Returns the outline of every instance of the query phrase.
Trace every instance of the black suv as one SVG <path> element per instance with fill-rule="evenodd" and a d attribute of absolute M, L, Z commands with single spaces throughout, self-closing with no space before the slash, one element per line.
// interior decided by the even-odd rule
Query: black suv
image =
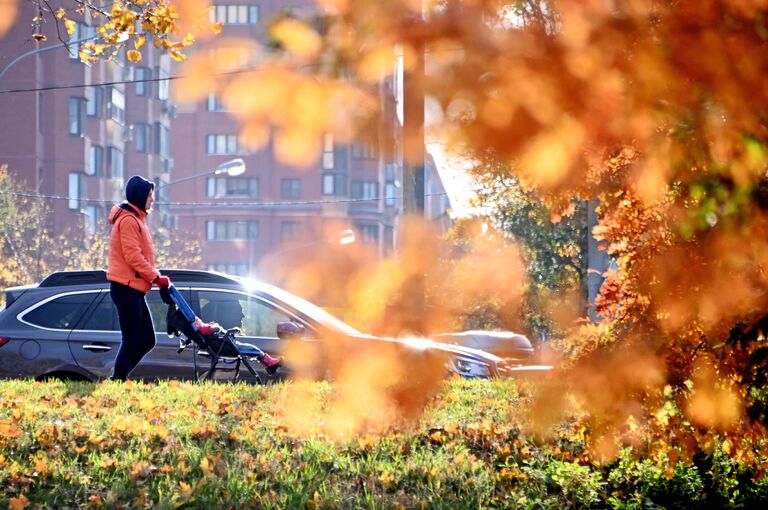
<path fill-rule="evenodd" d="M 39 379 L 49 377 L 89 380 L 99 380 L 110 375 L 121 337 L 116 310 L 109 295 L 109 285 L 103 270 L 53 273 L 38 284 L 9 288 L 5 292 L 5 304 L 0 310 L 0 377 Z M 412 352 L 437 353 L 445 357 L 447 371 L 466 377 L 493 377 L 511 369 L 503 359 L 483 351 L 424 340 L 402 340 L 378 338 L 363 334 L 311 303 L 279 288 L 260 282 L 207 271 L 181 270 L 160 270 L 168 275 L 199 317 L 206 321 L 216 321 L 226 328 L 240 326 L 242 333 L 237 340 L 255 345 L 269 354 L 286 356 L 286 367 L 278 371 L 278 377 L 290 376 L 291 369 L 303 361 L 292 359 L 285 339 L 279 339 L 276 331 L 278 323 L 291 321 L 304 327 L 301 343 L 322 349 L 322 340 L 332 336 L 373 345 L 380 342 L 395 343 Z M 207 361 L 195 360 L 193 349 L 188 348 L 179 354 L 179 340 L 166 334 L 166 306 L 155 287 L 147 296 L 156 331 L 156 346 L 131 374 L 131 378 L 152 380 L 162 378 L 195 379 L 195 363 L 204 365 Z M 239 302 L 243 311 L 241 324 L 224 324 L 216 312 L 221 303 Z"/>

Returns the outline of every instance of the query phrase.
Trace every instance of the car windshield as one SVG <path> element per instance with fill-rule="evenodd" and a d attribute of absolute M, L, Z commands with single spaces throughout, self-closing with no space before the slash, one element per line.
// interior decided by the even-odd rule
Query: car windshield
<path fill-rule="evenodd" d="M 260 290 L 265 292 L 284 302 L 284 303 L 324 326 L 344 334 L 358 336 L 363 334 L 323 309 L 304 299 L 277 287 L 245 278 L 242 278 L 241 281 L 248 291 Z"/>

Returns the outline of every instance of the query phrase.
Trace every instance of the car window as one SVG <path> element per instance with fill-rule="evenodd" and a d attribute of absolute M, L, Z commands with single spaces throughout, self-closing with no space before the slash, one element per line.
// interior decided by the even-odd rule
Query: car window
<path fill-rule="evenodd" d="M 58 297 L 39 306 L 25 314 L 22 318 L 24 321 L 34 325 L 46 328 L 59 329 L 71 329 L 83 315 L 91 303 L 98 294 L 98 292 L 86 292 L 88 293 L 71 294 Z"/>
<path fill-rule="evenodd" d="M 120 331 L 120 326 L 116 308 L 108 293 L 105 293 L 103 298 L 95 308 L 93 313 L 88 318 L 83 325 L 81 329 L 86 330 L 111 331 Z M 155 332 L 166 332 L 166 323 L 167 305 L 162 301 L 158 291 L 154 290 L 146 295 L 146 299 L 152 318 Z"/>
<path fill-rule="evenodd" d="M 168 305 L 163 302 L 161 298 L 158 290 L 153 290 L 146 295 L 146 299 L 152 318 L 155 332 L 167 332 L 167 319 L 166 321 Z"/>
<path fill-rule="evenodd" d="M 238 293 L 222 291 L 210 291 L 200 290 L 198 294 L 200 305 L 200 316 L 204 322 L 215 321 L 225 328 L 240 327 L 244 335 L 258 337 L 277 338 L 276 329 L 279 322 L 291 320 L 290 315 L 274 308 L 253 296 Z"/>
<path fill-rule="evenodd" d="M 119 331 L 119 324 L 116 309 L 108 293 L 104 293 L 101 300 L 96 306 L 93 312 L 84 323 L 82 327 L 83 330 L 110 331 Z"/>

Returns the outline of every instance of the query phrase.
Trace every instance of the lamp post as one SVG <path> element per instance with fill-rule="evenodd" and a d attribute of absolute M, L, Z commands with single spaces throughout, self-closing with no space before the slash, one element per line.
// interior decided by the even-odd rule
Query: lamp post
<path fill-rule="evenodd" d="M 311 247 L 328 244 L 333 245 L 337 244 L 341 246 L 345 246 L 356 242 L 357 239 L 354 230 L 350 229 L 345 229 L 335 233 L 331 239 L 323 239 L 273 252 L 267 254 L 268 257 L 273 258 L 283 255 L 287 253 L 299 250 L 304 250 Z"/>
<path fill-rule="evenodd" d="M 170 186 L 202 177 L 220 175 L 225 174 L 232 177 L 242 175 L 246 169 L 245 161 L 241 158 L 235 158 L 218 165 L 215 169 L 176 180 L 160 184 L 157 186 L 157 190 Z"/>
<path fill-rule="evenodd" d="M 236 158 L 220 164 L 212 170 L 189 176 L 173 181 L 158 184 L 155 189 L 155 195 L 158 201 L 158 205 L 163 205 L 164 199 L 161 191 L 170 186 L 200 178 L 210 176 L 222 176 L 235 177 L 243 174 L 246 169 L 246 164 L 242 158 Z M 166 221 L 161 220 L 164 225 Z M 162 214 L 158 215 L 163 218 Z"/>
<path fill-rule="evenodd" d="M 0 72 L 0 80 L 2 79 L 6 72 L 18 62 L 27 57 L 33 55 L 72 45 L 79 45 L 79 43 L 97 39 L 102 36 L 93 36 L 81 39 L 39 48 L 27 52 L 20 55 L 6 65 Z"/>

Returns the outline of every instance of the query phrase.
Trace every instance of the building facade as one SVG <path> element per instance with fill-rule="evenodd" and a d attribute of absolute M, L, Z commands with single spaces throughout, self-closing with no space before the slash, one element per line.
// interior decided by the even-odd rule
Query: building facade
<path fill-rule="evenodd" d="M 328 137 L 317 166 L 308 170 L 288 167 L 275 160 L 271 145 L 253 153 L 244 149 L 238 138 L 239 125 L 215 94 L 192 106 L 179 107 L 174 104 L 172 74 L 181 72 L 151 43 L 142 48 L 142 62 L 128 64 L 123 53 L 111 62 L 81 63 L 75 45 L 62 46 L 51 23 L 42 27 L 47 41 L 35 42 L 28 20 L 35 15 L 32 4 L 21 2 L 17 22 L 0 40 L 0 90 L 16 90 L 0 94 L 0 164 L 7 163 L 12 174 L 31 192 L 42 195 L 52 209 L 53 232 L 95 231 L 105 224 L 110 207 L 123 198 L 124 183 L 131 175 L 140 174 L 156 182 L 156 208 L 151 216 L 156 225 L 163 225 L 202 245 L 203 268 L 270 280 L 269 275 L 259 273 L 261 262 L 269 255 L 276 260 L 289 253 L 296 264 L 302 262 L 296 254 L 310 255 L 321 246 L 349 239 L 348 230 L 355 231 L 355 242 L 383 259 L 398 246 L 398 221 L 402 213 L 402 135 L 397 113 L 399 93 L 397 79 L 384 79 L 379 85 L 379 97 L 389 118 L 376 140 L 340 144 Z M 263 39 L 268 21 L 281 11 L 311 9 L 310 0 L 213 0 L 212 18 L 225 24 L 222 36 Z M 238 177 L 204 175 L 231 158 L 243 158 L 247 171 Z M 68 41 L 86 40 L 96 36 L 88 13 Z M 427 182 L 430 190 L 443 190 L 434 166 L 427 164 Z M 429 211 L 444 199 L 428 200 Z M 444 208 L 430 216 L 444 216 Z"/>
<path fill-rule="evenodd" d="M 79 59 L 76 43 L 66 47 L 58 40 L 55 27 L 50 23 L 42 27 L 47 40 L 39 43 L 33 39 L 30 24 L 23 22 L 35 16 L 32 4 L 22 2 L 16 24 L 0 39 L 0 90 L 17 90 L 0 94 L 0 110 L 4 115 L 0 127 L 0 163 L 8 164 L 9 170 L 29 191 L 46 196 L 45 201 L 52 209 L 53 232 L 94 231 L 105 222 L 110 207 L 122 198 L 125 179 L 134 174 L 141 174 L 157 181 L 170 171 L 170 123 L 173 112 L 168 96 L 168 81 L 152 82 L 153 77 L 168 77 L 170 68 L 169 59 L 153 47 L 146 48 L 141 65 L 128 64 L 121 56 L 110 62 L 100 62 L 84 65 Z M 67 39 L 73 41 L 95 38 L 95 30 L 86 14 L 85 21 L 77 23 L 77 31 Z"/>
<path fill-rule="evenodd" d="M 172 125 L 171 148 L 174 164 L 172 179 L 185 179 L 210 172 L 218 165 L 232 158 L 243 158 L 247 171 L 239 177 L 211 176 L 168 185 L 167 194 L 161 198 L 170 203 L 169 209 L 177 219 L 177 229 L 203 241 L 203 264 L 209 269 L 268 279 L 270 275 L 260 274 L 260 264 L 266 258 L 286 254 L 285 263 L 301 263 L 301 252 L 309 255 L 323 244 L 337 242 L 349 228 L 355 232 L 355 243 L 364 243 L 382 258 L 395 248 L 397 220 L 402 210 L 399 185 L 403 166 L 398 160 L 399 133 L 384 128 L 377 140 L 338 144 L 328 136 L 324 141 L 323 153 L 315 167 L 298 169 L 283 165 L 275 159 L 270 144 L 255 152 L 246 151 L 238 139 L 239 124 L 226 110 L 220 97 L 211 94 L 204 100 L 192 106 L 180 106 Z M 268 21 L 288 8 L 302 15 L 310 12 L 312 1 L 290 2 L 251 0 L 224 0 L 215 4 L 213 18 L 224 23 L 221 37 L 242 37 L 263 40 Z M 397 126 L 395 80 L 383 80 L 379 85 L 379 96 L 391 121 L 386 124 Z"/>

